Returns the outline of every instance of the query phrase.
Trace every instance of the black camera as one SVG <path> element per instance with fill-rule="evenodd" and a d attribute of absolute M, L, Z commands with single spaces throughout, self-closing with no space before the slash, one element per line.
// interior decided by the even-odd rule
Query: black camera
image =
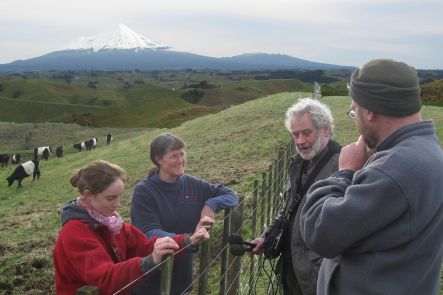
<path fill-rule="evenodd" d="M 263 249 L 264 247 L 264 256 L 268 259 L 272 259 L 277 257 L 281 254 L 283 245 L 283 238 L 286 233 L 288 229 L 288 220 L 283 216 L 278 216 L 274 221 L 266 233 L 265 231 Z"/>

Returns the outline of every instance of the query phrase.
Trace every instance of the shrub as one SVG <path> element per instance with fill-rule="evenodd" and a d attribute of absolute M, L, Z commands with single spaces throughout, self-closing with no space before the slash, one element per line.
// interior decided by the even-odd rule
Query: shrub
<path fill-rule="evenodd" d="M 194 104 L 199 102 L 199 100 L 206 94 L 202 91 L 197 89 L 193 89 L 183 93 L 181 96 L 184 100 Z"/>

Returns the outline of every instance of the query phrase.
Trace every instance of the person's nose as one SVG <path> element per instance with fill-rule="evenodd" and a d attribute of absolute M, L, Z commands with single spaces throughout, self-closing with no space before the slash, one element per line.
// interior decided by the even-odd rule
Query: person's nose
<path fill-rule="evenodd" d="M 295 143 L 298 145 L 302 144 L 306 142 L 306 138 L 302 135 L 301 134 L 296 138 L 295 139 Z"/>

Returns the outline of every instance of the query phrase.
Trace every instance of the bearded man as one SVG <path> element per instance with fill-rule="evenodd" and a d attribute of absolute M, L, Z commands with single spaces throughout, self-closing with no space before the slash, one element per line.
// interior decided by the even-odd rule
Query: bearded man
<path fill-rule="evenodd" d="M 305 200 L 305 195 L 309 188 L 315 181 L 327 178 L 334 172 L 338 170 L 338 160 L 341 146 L 331 139 L 333 128 L 333 117 L 328 106 L 314 99 L 304 97 L 286 111 L 286 127 L 291 132 L 296 154 L 292 157 L 289 169 L 289 177 L 284 194 L 285 206 L 276 220 L 284 219 L 286 224 L 281 242 L 281 253 L 277 268 L 277 272 L 281 288 L 284 295 L 315 295 L 319 268 L 323 258 L 308 248 L 301 237 L 300 228 L 300 212 Z M 253 250 L 253 254 L 263 254 L 267 245 L 275 243 L 265 234 L 277 223 L 275 221 L 261 237 L 252 242 L 257 244 Z"/>
<path fill-rule="evenodd" d="M 357 141 L 344 147 L 339 158 L 339 170 L 329 178 L 316 183 L 311 187 L 301 213 L 301 231 L 308 246 L 325 257 L 321 265 L 317 291 L 319 295 L 382 295 L 414 295 L 418 294 L 435 295 L 440 294 L 439 287 L 443 254 L 443 153 L 432 121 L 422 119 L 419 80 L 416 70 L 403 62 L 386 59 L 376 59 L 368 62 L 352 74 L 350 84 L 351 108 L 348 114 L 354 119 L 360 135 Z"/>

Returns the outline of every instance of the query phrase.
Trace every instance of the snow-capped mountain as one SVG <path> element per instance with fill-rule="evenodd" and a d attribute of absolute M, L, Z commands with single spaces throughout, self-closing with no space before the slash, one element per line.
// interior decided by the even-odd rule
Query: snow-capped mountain
<path fill-rule="evenodd" d="M 151 40 L 138 34 L 121 23 L 117 32 L 108 34 L 104 33 L 91 37 L 81 37 L 64 50 L 54 51 L 44 55 L 25 60 L 17 60 L 7 64 L 0 64 L 0 71 L 29 71 L 62 70 L 130 70 L 136 69 L 143 70 L 175 70 L 191 68 L 196 69 L 242 70 L 283 69 L 338 69 L 350 67 L 313 62 L 293 57 L 287 55 L 260 53 L 246 54 L 230 57 L 219 58 L 204 56 L 186 52 L 178 52 L 166 49 L 170 47 Z"/>
<path fill-rule="evenodd" d="M 111 33 L 102 33 L 95 36 L 88 37 L 82 36 L 68 46 L 67 50 L 75 50 L 88 49 L 96 52 L 100 50 L 107 49 L 166 49 L 170 47 L 149 39 L 148 38 L 138 34 L 124 24 L 119 24 L 119 30 Z"/>

